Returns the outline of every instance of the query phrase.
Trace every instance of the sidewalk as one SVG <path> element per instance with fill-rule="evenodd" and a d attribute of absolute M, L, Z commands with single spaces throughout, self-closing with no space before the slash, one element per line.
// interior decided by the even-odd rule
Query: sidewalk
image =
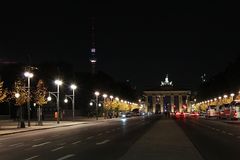
<path fill-rule="evenodd" d="M 177 160 L 175 159 L 182 160 L 203 160 L 203 159 L 200 154 L 195 148 L 191 142 L 186 136 L 179 126 L 171 119 L 162 119 L 158 121 L 150 128 L 150 130 L 143 135 L 129 150 L 120 160 L 131 160 L 135 159 L 148 160 Z"/>
<path fill-rule="evenodd" d="M 31 131 L 48 129 L 55 128 L 71 126 L 83 124 L 90 123 L 95 122 L 93 123 L 98 123 L 103 122 L 108 120 L 110 119 L 105 119 L 101 117 L 99 117 L 98 121 L 94 118 L 80 117 L 76 117 L 75 121 L 60 121 L 60 122 L 58 125 L 56 121 L 43 121 L 43 125 L 42 126 L 38 126 L 36 121 L 31 121 L 31 126 L 29 127 L 28 128 L 26 120 L 25 122 L 25 128 L 18 128 L 18 123 L 17 121 L 9 120 L 1 120 L 0 123 L 0 136 L 13 134 L 18 133 L 26 132 Z"/>

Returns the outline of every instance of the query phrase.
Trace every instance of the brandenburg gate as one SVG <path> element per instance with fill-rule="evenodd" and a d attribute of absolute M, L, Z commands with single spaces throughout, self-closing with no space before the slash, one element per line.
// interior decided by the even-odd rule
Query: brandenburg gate
<path fill-rule="evenodd" d="M 179 111 L 180 112 L 191 112 L 191 104 L 190 99 L 191 91 L 186 89 L 176 88 L 178 87 L 173 86 L 173 83 L 169 81 L 168 76 L 167 74 L 165 80 L 166 81 L 161 82 L 161 84 L 159 87 L 148 89 L 144 91 L 145 103 L 145 111 L 148 112 L 156 113 L 173 112 Z"/>

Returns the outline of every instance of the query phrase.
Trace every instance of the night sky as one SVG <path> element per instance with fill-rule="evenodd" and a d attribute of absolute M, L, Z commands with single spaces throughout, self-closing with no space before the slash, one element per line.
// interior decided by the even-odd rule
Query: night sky
<path fill-rule="evenodd" d="M 181 3 L 172 1 L 168 3 L 150 4 L 116 4 L 112 3 L 96 4 L 78 4 L 70 1 L 65 3 L 43 4 L 17 4 L 13 6 L 5 6 L 6 12 L 1 15 L 0 46 L 0 64 L 9 61 L 14 61 L 28 63 L 37 63 L 47 61 L 65 61 L 73 64 L 77 71 L 90 71 L 90 65 L 89 61 L 91 42 L 91 18 L 95 16 L 97 59 L 98 57 L 97 69 L 102 70 L 114 77 L 117 80 L 131 80 L 133 84 L 141 88 L 150 85 L 159 85 L 168 72 L 171 81 L 176 84 L 194 87 L 200 83 L 200 76 L 205 72 L 209 77 L 224 70 L 226 66 L 238 56 L 239 52 L 239 18 L 235 6 L 229 6 L 226 1 L 213 1 L 199 4 L 195 3 Z"/>

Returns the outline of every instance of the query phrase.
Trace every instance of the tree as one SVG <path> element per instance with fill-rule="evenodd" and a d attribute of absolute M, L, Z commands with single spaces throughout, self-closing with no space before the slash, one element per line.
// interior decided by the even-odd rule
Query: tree
<path fill-rule="evenodd" d="M 24 128 L 25 126 L 23 119 L 22 106 L 27 103 L 28 97 L 27 91 L 25 85 L 24 87 L 24 83 L 20 80 L 16 81 L 14 85 L 14 89 L 11 95 L 11 98 L 15 100 L 15 105 L 18 106 L 19 106 L 18 113 L 19 120 L 20 124 L 19 122 L 21 128 Z"/>
<path fill-rule="evenodd" d="M 5 101 L 7 98 L 7 90 L 5 89 L 3 89 L 3 83 L 5 82 L 1 81 L 0 82 L 0 103 L 5 102 Z"/>
<path fill-rule="evenodd" d="M 47 104 L 47 100 L 46 96 L 47 94 L 47 90 L 44 84 L 43 80 L 39 80 L 36 87 L 37 88 L 35 92 L 34 93 L 34 98 L 35 102 L 38 107 L 38 125 L 42 125 L 42 106 L 45 104 Z"/>

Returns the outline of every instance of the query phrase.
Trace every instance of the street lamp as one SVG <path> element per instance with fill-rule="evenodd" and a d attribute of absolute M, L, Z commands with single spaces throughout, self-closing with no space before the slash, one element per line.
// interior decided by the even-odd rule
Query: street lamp
<path fill-rule="evenodd" d="M 28 80 L 28 88 L 27 86 L 28 90 L 28 97 L 27 104 L 28 118 L 28 127 L 30 127 L 30 80 L 33 76 L 33 73 L 26 71 L 24 74 L 25 78 L 26 76 Z"/>
<path fill-rule="evenodd" d="M 49 101 L 53 100 L 52 99 L 50 95 L 53 95 L 57 100 L 57 123 L 59 124 L 60 123 L 59 118 L 60 118 L 59 115 L 59 90 L 60 84 L 61 86 L 63 82 L 62 81 L 57 79 L 57 81 L 56 79 L 54 83 L 57 85 L 57 92 L 49 92 L 49 97 L 46 99 Z"/>
<path fill-rule="evenodd" d="M 65 97 L 66 97 L 64 101 L 66 102 L 64 103 L 68 103 L 68 99 L 67 98 L 71 99 L 72 103 L 72 118 L 74 122 L 75 116 L 75 89 L 77 89 L 77 86 L 74 84 L 73 84 L 69 87 L 71 88 L 73 92 L 72 95 L 65 95 Z"/>
<path fill-rule="evenodd" d="M 22 110 L 22 106 L 20 106 L 20 128 L 25 128 L 24 121 L 23 123 Z M 20 96 L 20 94 L 19 93 L 15 93 L 15 95 L 14 95 L 17 100 Z"/>
<path fill-rule="evenodd" d="M 230 95 L 232 99 L 233 102 L 234 98 L 235 94 L 233 93 L 230 94 Z"/>
<path fill-rule="evenodd" d="M 96 120 L 98 120 L 98 96 L 101 94 L 97 91 L 94 93 L 96 97 Z"/>
<path fill-rule="evenodd" d="M 107 94 L 103 94 L 104 101 L 103 102 L 103 107 L 105 111 L 106 116 L 105 114 L 104 117 L 106 117 L 108 113 L 108 111 L 106 111 L 105 103 L 105 99 L 109 96 Z"/>

